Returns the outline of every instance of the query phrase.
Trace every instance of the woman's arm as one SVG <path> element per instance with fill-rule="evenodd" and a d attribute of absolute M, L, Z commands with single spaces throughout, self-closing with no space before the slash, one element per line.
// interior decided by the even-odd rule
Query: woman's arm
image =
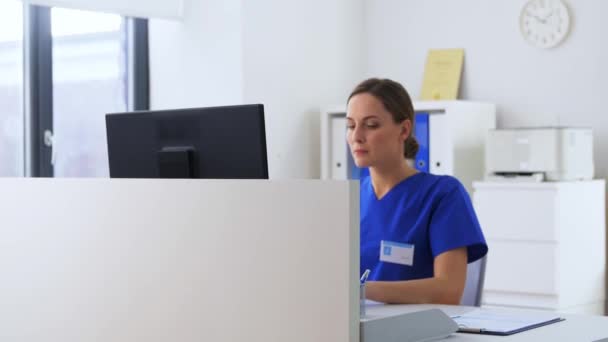
<path fill-rule="evenodd" d="M 366 283 L 366 297 L 375 301 L 396 304 L 448 304 L 459 305 L 465 287 L 467 263 L 467 247 L 462 247 L 442 253 L 434 259 L 434 278 L 405 281 L 371 281 Z"/>

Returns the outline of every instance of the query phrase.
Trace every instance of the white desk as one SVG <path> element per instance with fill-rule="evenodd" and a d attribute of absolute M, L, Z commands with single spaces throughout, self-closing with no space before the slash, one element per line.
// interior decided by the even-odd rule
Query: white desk
<path fill-rule="evenodd" d="M 600 316 L 569 314 L 564 314 L 565 321 L 556 323 L 507 336 L 498 336 L 474 334 L 456 333 L 445 339 L 447 341 L 462 342 L 471 341 L 494 341 L 498 342 L 525 341 L 590 341 L 588 342 L 599 340 L 604 338 L 608 338 L 608 317 L 604 316 Z M 463 314 L 475 308 L 471 307 L 442 305 L 387 305 L 370 303 L 366 306 L 367 316 L 382 315 L 402 313 L 434 308 L 438 308 L 444 311 L 447 315 L 452 316 Z M 533 310 L 516 310 L 506 309 L 501 311 L 515 312 L 520 311 L 529 312 Z"/>

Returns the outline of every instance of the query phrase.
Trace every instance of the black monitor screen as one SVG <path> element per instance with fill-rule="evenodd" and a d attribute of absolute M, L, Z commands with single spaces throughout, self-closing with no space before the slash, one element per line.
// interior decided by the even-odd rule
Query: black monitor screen
<path fill-rule="evenodd" d="M 201 178 L 224 179 L 268 179 L 267 156 L 263 104 L 233 106 L 135 112 L 106 114 L 106 122 L 110 177 L 115 178 Z"/>

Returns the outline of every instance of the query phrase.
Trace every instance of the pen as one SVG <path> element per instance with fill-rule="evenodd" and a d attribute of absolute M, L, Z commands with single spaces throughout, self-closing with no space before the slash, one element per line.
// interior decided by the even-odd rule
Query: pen
<path fill-rule="evenodd" d="M 474 328 L 458 327 L 458 332 L 471 333 L 481 333 L 486 329 Z"/>
<path fill-rule="evenodd" d="M 366 269 L 360 279 L 360 281 L 362 284 L 365 283 L 370 273 L 370 270 L 368 269 Z"/>

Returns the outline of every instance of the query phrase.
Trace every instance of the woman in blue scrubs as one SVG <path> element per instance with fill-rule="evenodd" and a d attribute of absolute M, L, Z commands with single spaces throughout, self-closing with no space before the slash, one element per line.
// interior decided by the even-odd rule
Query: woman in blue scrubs
<path fill-rule="evenodd" d="M 483 257 L 488 249 L 469 197 L 462 184 L 452 176 L 439 176 L 417 171 L 406 160 L 414 158 L 418 150 L 418 144 L 413 135 L 414 109 L 410 97 L 401 84 L 387 79 L 368 79 L 357 86 L 349 97 L 347 113 L 347 139 L 354 161 L 358 167 L 368 168 L 369 174 L 362 177 L 360 185 L 361 273 L 367 269 L 371 270 L 366 287 L 367 299 L 389 303 L 426 303 L 459 304 L 465 285 L 467 264 Z"/>

